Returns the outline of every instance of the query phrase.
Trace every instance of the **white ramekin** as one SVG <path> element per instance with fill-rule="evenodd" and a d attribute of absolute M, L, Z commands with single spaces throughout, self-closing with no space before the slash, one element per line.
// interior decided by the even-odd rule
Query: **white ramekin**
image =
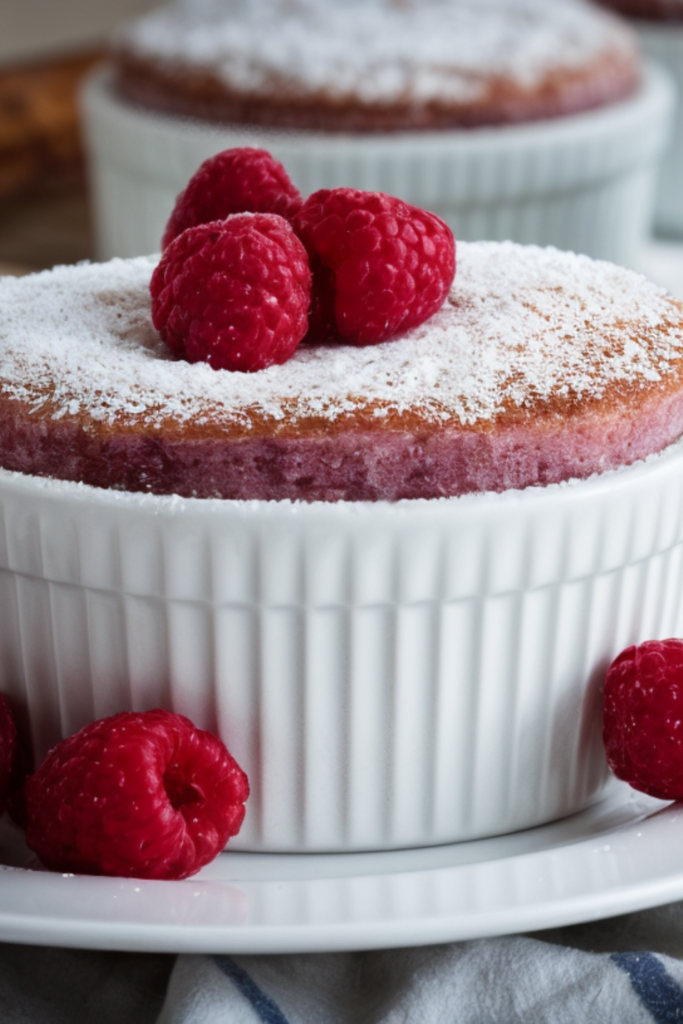
<path fill-rule="evenodd" d="M 657 229 L 665 234 L 683 236 L 683 22 L 654 22 L 633 20 L 631 24 L 638 33 L 645 53 L 655 60 L 669 72 L 677 88 L 677 101 L 673 130 L 668 148 L 660 170 L 655 203 L 655 224 Z"/>
<path fill-rule="evenodd" d="M 251 778 L 252 794 L 236 848 L 264 851 L 367 850 L 438 844 L 518 830 L 576 812 L 599 798 L 608 775 L 601 740 L 601 682 L 609 661 L 629 643 L 683 633 L 683 444 L 647 462 L 571 484 L 442 500 L 387 503 L 236 502 L 129 494 L 0 471 L 0 691 L 9 694 L 31 731 L 36 755 L 89 721 L 121 710 L 163 706 L 186 714 L 199 725 L 219 732 Z"/>
<path fill-rule="evenodd" d="M 109 71 L 100 69 L 87 83 L 82 98 L 85 137 L 89 155 L 99 258 L 132 256 L 156 251 L 176 196 L 202 161 L 221 149 L 248 144 L 266 148 L 282 161 L 304 196 L 322 187 L 348 186 L 384 191 L 436 212 L 449 223 L 458 239 L 497 239 L 557 246 L 626 265 L 638 266 L 641 246 L 650 229 L 655 175 L 668 135 L 674 92 L 668 77 L 656 68 L 648 68 L 642 87 L 633 98 L 588 113 L 526 125 L 489 129 L 356 136 L 318 133 L 284 133 L 271 130 L 212 126 L 157 114 L 125 104 L 111 92 Z"/>

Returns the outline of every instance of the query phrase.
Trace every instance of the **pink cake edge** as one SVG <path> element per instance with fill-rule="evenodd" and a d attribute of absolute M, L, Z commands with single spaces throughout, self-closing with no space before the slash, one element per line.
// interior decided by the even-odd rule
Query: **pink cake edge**
<path fill-rule="evenodd" d="M 357 501 L 390 501 L 439 498 L 542 486 L 622 468 L 663 450 L 683 435 L 683 390 L 651 395 L 634 413 L 620 408 L 563 418 L 514 421 L 485 431 L 448 427 L 414 432 L 394 430 L 349 430 L 312 437 L 279 437 L 180 439 L 122 431 L 109 437 L 90 434 L 79 424 L 63 420 L 46 425 L 40 418 L 0 416 L 0 463 L 5 469 L 36 476 L 84 483 L 95 487 L 139 493 L 233 500 L 288 500 L 312 502 Z"/>

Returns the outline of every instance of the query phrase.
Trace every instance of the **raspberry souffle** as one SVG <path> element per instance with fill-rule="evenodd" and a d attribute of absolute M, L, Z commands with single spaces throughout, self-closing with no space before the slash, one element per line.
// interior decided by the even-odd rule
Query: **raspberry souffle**
<path fill-rule="evenodd" d="M 347 188 L 321 189 L 303 199 L 263 154 L 243 149 L 199 168 L 199 182 L 230 182 L 230 209 L 223 207 L 224 192 L 186 182 L 164 234 L 162 255 L 71 267 L 1 282 L 0 413 L 0 690 L 17 710 L 37 758 L 94 719 L 157 708 L 182 715 L 222 740 L 250 781 L 244 824 L 229 845 L 243 850 L 304 852 L 402 849 L 498 835 L 558 819 L 598 801 L 609 775 L 600 730 L 600 688 L 606 666 L 622 648 L 649 638 L 683 635 L 680 589 L 683 540 L 683 314 L 681 304 L 634 272 L 567 252 L 496 242 L 457 243 L 440 217 L 388 195 Z M 244 167 L 260 168 L 262 188 L 254 198 Z"/>
<path fill-rule="evenodd" d="M 633 91 L 639 80 L 639 59 L 632 35 L 624 26 L 581 0 L 488 0 L 485 6 L 475 0 L 354 0 L 340 5 L 332 0 L 224 0 L 208 4 L 197 0 L 166 6 L 124 27 L 115 39 L 112 53 L 119 95 L 147 107 L 206 120 L 308 130 L 366 132 L 506 124 L 573 113 L 615 101 Z"/>
<path fill-rule="evenodd" d="M 680 303 L 635 273 L 573 254 L 506 243 L 460 244 L 456 277 L 443 305 L 420 326 L 405 328 L 379 344 L 303 340 L 286 362 L 248 373 L 175 358 L 153 327 L 148 290 L 157 259 L 147 258 L 65 268 L 0 283 L 4 315 L 0 364 L 0 464 L 7 469 L 110 488 L 206 498 L 376 501 L 449 496 L 548 484 L 623 466 L 663 449 L 683 434 L 683 310 Z M 267 280 L 255 301 L 266 311 L 270 302 Z"/>
<path fill-rule="evenodd" d="M 389 193 L 438 214 L 463 240 L 505 240 L 561 248 L 635 268 L 650 228 L 655 176 L 666 139 L 674 99 L 668 78 L 642 60 L 636 32 L 614 13 L 582 0 L 321 0 L 179 0 L 122 26 L 112 41 L 109 61 L 86 83 L 81 100 L 94 189 L 97 250 L 100 258 L 137 256 L 155 251 L 176 195 L 186 180 L 187 170 L 222 148 L 256 144 L 276 155 L 305 195 L 324 188 L 352 187 Z"/>

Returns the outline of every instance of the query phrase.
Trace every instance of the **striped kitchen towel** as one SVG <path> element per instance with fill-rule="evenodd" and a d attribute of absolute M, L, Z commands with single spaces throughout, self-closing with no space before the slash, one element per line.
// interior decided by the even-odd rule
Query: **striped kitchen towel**
<path fill-rule="evenodd" d="M 417 948 L 368 952 L 267 956 L 180 956 L 174 966 L 159 1024 L 475 1024 L 671 1024 L 683 1021 L 683 903 L 603 922 L 523 936 L 513 936 Z"/>

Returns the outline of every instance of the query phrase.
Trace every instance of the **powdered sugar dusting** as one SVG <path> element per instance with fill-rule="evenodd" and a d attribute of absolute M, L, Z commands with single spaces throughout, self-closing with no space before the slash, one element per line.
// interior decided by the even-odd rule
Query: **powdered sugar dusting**
<path fill-rule="evenodd" d="M 211 72 L 237 92 L 267 98 L 283 84 L 292 98 L 322 93 L 340 102 L 358 100 L 368 103 L 392 102 L 410 95 L 416 101 L 442 100 L 472 102 L 484 93 L 493 74 L 533 90 L 550 73 L 585 66 L 607 52 L 634 53 L 633 35 L 611 15 L 580 0 L 343 0 L 181 0 L 125 27 L 118 35 L 117 44 L 144 59 L 160 60 L 177 71 L 183 67 Z"/>
<path fill-rule="evenodd" d="M 110 423 L 124 416 L 154 429 L 165 422 L 235 424 L 247 431 L 254 417 L 276 423 L 286 415 L 296 423 L 318 416 L 331 421 L 360 408 L 372 408 L 376 417 L 418 409 L 425 421 L 471 424 L 496 417 L 497 413 L 562 396 L 572 399 L 600 396 L 613 381 L 644 386 L 673 372 L 683 355 L 683 307 L 665 292 L 631 271 L 570 253 L 506 243 L 460 243 L 456 280 L 446 304 L 426 323 L 397 340 L 363 348 L 346 345 L 300 347 L 290 362 L 251 374 L 224 371 L 172 359 L 150 322 L 149 283 L 155 256 L 70 267 L 0 282 L 1 325 L 0 386 L 5 396 L 23 400 L 37 414 L 64 417 L 84 411 L 95 420 Z"/>

